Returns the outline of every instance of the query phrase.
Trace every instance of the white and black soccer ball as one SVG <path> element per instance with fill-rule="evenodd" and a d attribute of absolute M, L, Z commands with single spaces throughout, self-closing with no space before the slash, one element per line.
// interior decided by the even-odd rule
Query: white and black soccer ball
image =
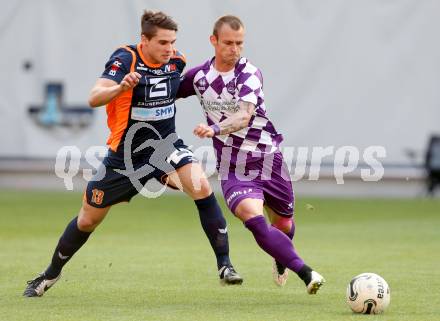
<path fill-rule="evenodd" d="M 354 277 L 350 282 L 347 288 L 347 302 L 353 312 L 367 314 L 378 314 L 384 312 L 390 303 L 390 289 L 386 281 L 379 275 L 372 273 L 364 273 Z"/>

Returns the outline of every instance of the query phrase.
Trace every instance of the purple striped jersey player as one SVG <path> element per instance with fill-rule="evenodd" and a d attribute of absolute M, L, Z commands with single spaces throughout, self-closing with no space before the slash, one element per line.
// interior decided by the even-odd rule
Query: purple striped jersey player
<path fill-rule="evenodd" d="M 177 97 L 197 96 L 205 113 L 208 124 L 198 124 L 193 133 L 201 138 L 212 138 L 217 158 L 217 167 L 220 173 L 222 190 L 228 207 L 244 224 L 252 233 L 258 245 L 274 259 L 273 272 L 274 281 L 281 287 L 286 283 L 288 269 L 293 271 L 304 281 L 308 294 L 315 294 L 325 281 L 321 275 L 306 265 L 296 252 L 292 244 L 295 228 L 293 219 L 294 197 L 289 172 L 278 147 L 283 139 L 267 116 L 262 87 L 263 80 L 260 70 L 250 63 L 245 57 L 241 57 L 244 37 L 244 25 L 237 16 L 223 16 L 216 21 L 210 40 L 215 50 L 215 56 L 203 64 L 191 69 L 183 76 Z M 271 224 L 267 223 L 263 212 L 265 208 Z"/>

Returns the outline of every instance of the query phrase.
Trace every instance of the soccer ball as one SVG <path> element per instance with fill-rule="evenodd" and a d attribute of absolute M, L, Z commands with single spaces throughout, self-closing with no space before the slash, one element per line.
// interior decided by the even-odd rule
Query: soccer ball
<path fill-rule="evenodd" d="M 348 286 L 346 295 L 348 304 L 353 312 L 367 314 L 376 314 L 384 312 L 390 303 L 390 289 L 386 281 L 378 275 L 373 273 L 364 273 L 354 277 L 350 282 Z"/>

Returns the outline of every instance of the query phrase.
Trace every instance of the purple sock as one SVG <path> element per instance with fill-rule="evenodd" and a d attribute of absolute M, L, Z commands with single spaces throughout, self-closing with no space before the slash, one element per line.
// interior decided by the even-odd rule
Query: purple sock
<path fill-rule="evenodd" d="M 292 221 L 291 229 L 287 233 L 283 231 L 279 228 L 276 226 L 272 224 L 271 226 L 278 229 L 284 233 L 284 234 L 288 236 L 290 240 L 294 240 L 293 239 L 295 232 L 295 224 L 293 220 Z"/>
<path fill-rule="evenodd" d="M 263 250 L 284 266 L 297 273 L 299 272 L 304 265 L 303 261 L 296 253 L 289 237 L 279 230 L 267 224 L 264 216 L 259 215 L 248 220 L 243 224 L 252 232 L 257 243 Z"/>
<path fill-rule="evenodd" d="M 295 231 L 295 224 L 292 218 L 292 224 L 290 229 L 289 232 L 285 233 L 287 232 L 282 231 L 285 235 L 289 237 L 290 240 L 293 240 L 294 235 Z M 282 264 L 277 261 L 276 260 L 276 264 L 278 271 L 279 274 L 283 274 L 286 268 L 286 267 L 282 265 Z M 273 225 L 271 226 L 274 228 L 276 228 L 280 230 L 280 231 L 282 230 Z"/>

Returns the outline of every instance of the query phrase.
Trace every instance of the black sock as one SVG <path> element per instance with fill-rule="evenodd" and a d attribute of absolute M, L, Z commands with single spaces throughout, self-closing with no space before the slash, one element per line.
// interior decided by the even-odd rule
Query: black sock
<path fill-rule="evenodd" d="M 304 265 L 297 273 L 300 278 L 304 281 L 305 285 L 307 285 L 310 283 L 311 279 L 311 275 L 312 269 L 308 266 L 305 263 Z"/>
<path fill-rule="evenodd" d="M 194 200 L 198 209 L 201 223 L 204 230 L 216 255 L 218 268 L 219 269 L 223 266 L 227 266 L 231 265 L 229 257 L 229 250 L 227 228 L 226 221 L 214 195 L 214 193 L 204 199 Z"/>
<path fill-rule="evenodd" d="M 63 234 L 59 240 L 58 244 L 54 252 L 51 263 L 48 267 L 45 272 L 46 276 L 51 279 L 57 277 L 60 273 L 63 267 L 70 259 L 81 247 L 87 240 L 91 233 L 92 232 L 84 232 L 79 230 L 77 226 L 77 217 L 75 217 L 67 226 Z"/>

